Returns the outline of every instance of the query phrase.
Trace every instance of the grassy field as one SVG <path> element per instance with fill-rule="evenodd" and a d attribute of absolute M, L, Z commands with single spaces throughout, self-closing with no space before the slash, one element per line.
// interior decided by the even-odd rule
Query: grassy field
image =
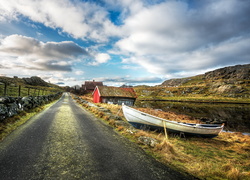
<path fill-rule="evenodd" d="M 134 88 L 138 97 L 137 100 L 158 100 L 175 101 L 179 101 L 183 102 L 187 101 L 196 102 L 215 102 L 236 103 L 250 103 L 250 97 L 247 96 L 249 95 L 235 96 L 226 96 L 225 94 L 209 93 L 201 92 L 203 93 L 196 93 L 190 90 L 186 87 L 164 87 L 166 88 L 160 87 L 149 87 L 146 89 L 140 87 L 136 87 Z"/>
<path fill-rule="evenodd" d="M 36 85 L 29 85 L 25 83 L 25 81 L 19 78 L 15 78 L 5 77 L 0 76 L 0 96 L 10 96 L 14 97 L 21 96 L 21 97 L 26 96 L 30 96 L 28 95 L 34 96 L 43 95 L 56 94 L 54 93 L 63 91 L 64 90 L 60 87 L 56 85 L 44 82 L 46 85 L 47 86 L 42 86 L 42 84 Z"/>
<path fill-rule="evenodd" d="M 217 137 L 211 139 L 209 138 L 197 138 L 193 137 L 185 138 L 177 136 L 174 136 L 170 134 L 168 139 L 165 138 L 164 133 L 159 133 L 148 131 L 137 130 L 125 125 L 125 119 L 120 110 L 122 106 L 105 104 L 99 103 L 98 106 L 108 109 L 115 116 L 119 115 L 124 123 L 119 122 L 110 116 L 100 111 L 96 108 L 84 104 L 85 108 L 91 111 L 106 122 L 112 126 L 120 133 L 139 145 L 148 153 L 160 161 L 180 171 L 188 173 L 201 179 L 230 179 L 234 180 L 239 179 L 246 180 L 250 179 L 250 136 L 243 135 L 240 133 L 227 133 L 223 132 Z M 153 146 L 145 143 L 140 140 L 140 137 L 146 137 L 153 138 L 157 143 Z"/>
<path fill-rule="evenodd" d="M 33 96 L 44 95 L 54 94 L 56 91 L 60 91 L 58 89 L 47 87 L 43 87 L 25 86 L 21 86 L 20 93 L 20 95 L 21 97 L 31 95 Z M 6 95 L 9 96 L 15 97 L 19 96 L 19 86 L 7 86 L 7 90 Z M 0 84 L 0 96 L 4 96 L 4 85 L 2 84 Z"/>
<path fill-rule="evenodd" d="M 151 87 L 147 86 L 141 86 L 133 87 L 138 97 L 137 100 L 158 100 L 179 101 L 205 102 L 215 102 L 238 103 L 250 103 L 250 80 L 241 80 L 233 81 L 220 79 L 218 80 L 205 80 L 200 77 L 202 76 L 196 76 L 191 78 L 186 82 L 182 84 L 179 84 L 175 86 L 163 86 L 163 85 Z"/>

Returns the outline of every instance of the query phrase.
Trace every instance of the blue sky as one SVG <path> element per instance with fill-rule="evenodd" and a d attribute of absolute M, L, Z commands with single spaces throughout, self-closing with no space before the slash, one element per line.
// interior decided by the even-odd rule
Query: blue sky
<path fill-rule="evenodd" d="M 49 82 L 72 86 L 82 84 L 88 80 L 102 81 L 107 85 L 119 86 L 124 84 L 133 85 L 157 85 L 168 79 L 192 76 L 222 67 L 250 63 L 250 1 L 244 0 L 204 0 L 200 1 L 192 0 L 103 0 L 96 1 L 92 0 L 10 0 L 6 1 L 0 0 L 0 76 L 16 76 L 23 77 L 38 76 Z"/>

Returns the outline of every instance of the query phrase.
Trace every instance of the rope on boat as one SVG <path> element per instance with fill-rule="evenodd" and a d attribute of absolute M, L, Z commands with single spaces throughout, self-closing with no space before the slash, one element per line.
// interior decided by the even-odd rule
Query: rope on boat
<path fill-rule="evenodd" d="M 165 138 L 168 139 L 168 137 L 166 127 L 166 122 L 162 121 L 164 128 Z"/>
<path fill-rule="evenodd" d="M 117 113 L 116 116 L 118 116 L 122 108 L 122 106 Z"/>

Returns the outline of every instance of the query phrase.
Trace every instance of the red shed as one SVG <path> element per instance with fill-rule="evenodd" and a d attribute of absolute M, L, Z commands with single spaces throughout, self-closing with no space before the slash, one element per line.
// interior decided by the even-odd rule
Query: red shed
<path fill-rule="evenodd" d="M 92 81 L 85 81 L 85 83 L 86 84 L 82 85 L 82 89 L 86 92 L 93 92 L 96 86 L 103 86 L 103 83 L 102 82 L 98 82 L 94 80 Z"/>
<path fill-rule="evenodd" d="M 126 105 L 133 106 L 136 99 L 136 94 L 133 88 L 124 88 L 105 86 L 96 86 L 96 87 L 92 95 L 93 95 L 93 102 L 96 103 L 102 103 L 117 104 L 121 105 L 123 103 Z"/>

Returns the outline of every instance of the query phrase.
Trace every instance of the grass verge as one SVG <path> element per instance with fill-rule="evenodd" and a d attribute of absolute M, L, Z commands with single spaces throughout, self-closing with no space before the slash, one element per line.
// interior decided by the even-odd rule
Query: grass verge
<path fill-rule="evenodd" d="M 240 133 L 229 133 L 223 132 L 218 137 L 212 138 L 195 138 L 197 137 L 182 138 L 178 136 L 170 134 L 168 140 L 166 140 L 164 134 L 150 131 L 137 130 L 126 125 L 126 121 L 120 110 L 121 106 L 100 103 L 96 105 L 109 110 L 108 114 L 95 107 L 91 107 L 87 104 L 82 104 L 85 108 L 94 113 L 94 114 L 107 122 L 112 126 L 120 133 L 136 143 L 148 153 L 158 160 L 171 167 L 180 171 L 181 172 L 190 174 L 201 179 L 215 179 L 246 180 L 250 180 L 250 136 L 244 135 Z M 116 120 L 117 115 L 121 120 Z"/>

